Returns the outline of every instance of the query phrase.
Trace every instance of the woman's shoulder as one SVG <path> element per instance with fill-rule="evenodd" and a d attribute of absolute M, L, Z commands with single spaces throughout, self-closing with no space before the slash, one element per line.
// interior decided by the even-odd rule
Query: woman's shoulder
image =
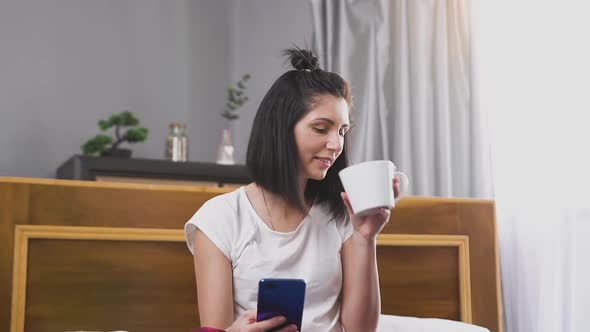
<path fill-rule="evenodd" d="M 218 211 L 217 209 L 224 209 L 226 212 L 228 208 L 231 210 L 235 210 L 239 204 L 244 187 L 240 187 L 230 192 L 224 193 L 211 198 L 204 203 L 197 211 L 214 209 Z"/>
<path fill-rule="evenodd" d="M 241 233 L 240 230 L 242 222 L 239 208 L 243 187 L 236 190 L 213 197 L 204 203 L 185 224 L 185 231 L 187 244 L 193 255 L 193 238 L 197 229 L 199 229 L 229 258 L 236 235 Z"/>
<path fill-rule="evenodd" d="M 217 223 L 224 222 L 240 223 L 240 220 L 246 218 L 250 217 L 251 211 L 246 207 L 248 207 L 245 189 L 247 187 L 240 187 L 233 191 L 218 195 L 208 200 L 200 207 L 198 209 L 191 219 L 193 223 L 199 220 L 211 220 Z"/>
<path fill-rule="evenodd" d="M 213 197 L 208 200 L 199 207 L 187 223 L 195 224 L 198 222 L 204 223 L 203 222 L 229 220 L 236 218 L 236 212 L 238 208 L 241 187 L 236 190 Z"/>
<path fill-rule="evenodd" d="M 348 214 L 340 218 L 336 218 L 332 211 L 330 210 L 330 206 L 326 202 L 314 204 L 312 211 L 310 214 L 314 225 L 323 225 L 331 231 L 337 231 L 343 243 L 352 233 L 352 226 L 350 222 Z"/>

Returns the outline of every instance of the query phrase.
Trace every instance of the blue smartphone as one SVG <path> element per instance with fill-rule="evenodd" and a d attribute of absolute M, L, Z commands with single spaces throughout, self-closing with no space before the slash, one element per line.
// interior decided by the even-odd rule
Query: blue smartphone
<path fill-rule="evenodd" d="M 290 279 L 268 278 L 259 280 L 257 312 L 257 321 L 265 320 L 277 316 L 283 316 L 287 318 L 286 323 L 278 328 L 291 324 L 295 324 L 300 332 L 301 331 L 306 285 L 305 281 L 301 279 Z"/>

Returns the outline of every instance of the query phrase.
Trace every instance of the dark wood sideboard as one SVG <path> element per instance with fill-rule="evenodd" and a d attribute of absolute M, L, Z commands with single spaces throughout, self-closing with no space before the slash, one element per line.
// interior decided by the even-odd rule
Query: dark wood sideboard
<path fill-rule="evenodd" d="M 219 187 L 236 187 L 250 182 L 250 177 L 245 165 L 222 165 L 214 163 L 200 162 L 175 162 L 166 160 L 106 157 L 99 157 L 80 155 L 74 155 L 57 169 L 56 178 L 61 179 L 117 182 L 138 183 L 191 185 Z"/>

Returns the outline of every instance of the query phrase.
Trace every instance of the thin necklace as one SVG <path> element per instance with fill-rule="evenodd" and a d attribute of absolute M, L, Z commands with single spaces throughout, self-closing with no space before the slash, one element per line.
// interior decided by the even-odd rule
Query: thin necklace
<path fill-rule="evenodd" d="M 266 208 L 270 223 L 271 228 L 273 231 L 277 231 L 276 230 L 273 223 L 271 214 L 265 197 L 264 190 L 258 186 L 259 191 L 261 192 L 263 197 L 264 203 Z"/>

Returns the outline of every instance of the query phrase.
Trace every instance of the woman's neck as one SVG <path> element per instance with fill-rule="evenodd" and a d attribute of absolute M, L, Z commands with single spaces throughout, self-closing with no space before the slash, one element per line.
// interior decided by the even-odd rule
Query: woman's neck
<path fill-rule="evenodd" d="M 256 185 L 262 199 L 262 202 L 266 211 L 266 216 L 265 221 L 270 228 L 276 231 L 283 232 L 287 232 L 295 230 L 297 227 L 303 220 L 306 216 L 311 206 L 311 203 L 304 202 L 305 212 L 301 211 L 298 207 L 294 207 L 291 203 L 281 196 L 264 189 L 260 186 Z"/>
<path fill-rule="evenodd" d="M 306 202 L 305 197 L 305 193 L 309 179 L 305 177 L 300 176 L 299 183 L 299 197 L 301 197 L 306 206 L 306 210 L 307 208 L 308 202 Z"/>

